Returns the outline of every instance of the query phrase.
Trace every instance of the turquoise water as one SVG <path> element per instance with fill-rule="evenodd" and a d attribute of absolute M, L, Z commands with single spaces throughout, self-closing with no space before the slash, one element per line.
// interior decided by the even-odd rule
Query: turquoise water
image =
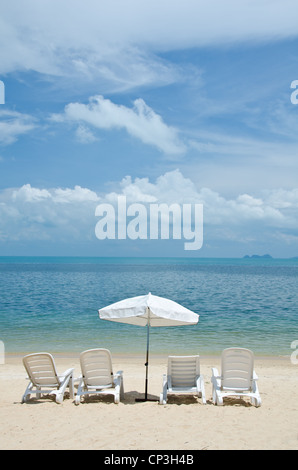
<path fill-rule="evenodd" d="M 102 321 L 98 317 L 97 309 L 127 297 L 151 293 L 174 300 L 201 315 L 199 323 L 194 326 L 173 327 L 150 329 L 150 353 L 174 354 L 218 354 L 226 347 L 235 346 L 248 347 L 257 354 L 274 355 L 288 355 L 292 353 L 291 342 L 298 339 L 298 259 L 261 259 L 137 258 L 94 258 L 0 257 L 0 338 L 4 343 L 6 352 L 31 352 L 43 350 L 51 352 L 76 352 L 95 347 L 105 347 L 116 353 L 144 353 L 146 346 L 146 328 Z"/>

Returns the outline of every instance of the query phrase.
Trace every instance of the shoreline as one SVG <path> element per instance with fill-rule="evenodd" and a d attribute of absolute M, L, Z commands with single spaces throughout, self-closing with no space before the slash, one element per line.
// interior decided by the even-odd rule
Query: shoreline
<path fill-rule="evenodd" d="M 79 359 L 80 354 L 83 350 L 79 352 L 73 351 L 63 351 L 53 352 L 45 349 L 43 350 L 34 351 L 26 352 L 5 352 L 5 359 L 11 360 L 12 359 L 22 359 L 25 355 L 37 352 L 47 352 L 51 354 L 54 358 L 57 357 L 57 359 L 70 359 L 74 360 L 78 358 Z M 125 352 L 121 353 L 117 352 L 114 353 L 110 350 L 112 356 L 117 362 L 122 359 L 125 360 L 130 359 L 134 359 L 145 360 L 146 356 L 146 351 L 143 353 L 135 352 L 137 353 L 129 352 Z M 255 361 L 261 360 L 262 361 L 278 360 L 279 361 L 288 361 L 291 363 L 290 359 L 291 355 L 263 354 L 254 354 Z M 168 356 L 172 355 L 183 356 L 183 355 L 187 356 L 193 354 L 175 354 L 174 352 L 170 354 L 150 352 L 149 355 L 149 360 L 157 361 L 162 360 L 167 360 Z M 211 353 L 205 354 L 195 353 L 199 355 L 201 360 L 221 359 L 221 354 L 216 353 L 212 354 Z"/>

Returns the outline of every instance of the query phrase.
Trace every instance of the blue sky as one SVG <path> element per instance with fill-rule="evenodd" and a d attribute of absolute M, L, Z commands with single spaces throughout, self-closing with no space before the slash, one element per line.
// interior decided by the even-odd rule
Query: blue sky
<path fill-rule="evenodd" d="M 157 256 L 238 256 L 269 253 L 276 257 L 298 256 L 298 106 L 291 102 L 291 83 L 298 78 L 297 48 L 298 44 L 297 4 L 294 0 L 226 1 L 171 1 L 103 0 L 71 1 L 43 0 L 12 0 L 1 7 L 0 30 L 0 78 L 5 86 L 5 103 L 0 105 L 0 255 Z M 95 235 L 95 209 L 98 204 L 114 201 L 118 195 L 126 195 L 129 203 L 201 203 L 204 208 L 204 244 L 200 250 L 185 252 L 183 240 L 98 240 Z"/>

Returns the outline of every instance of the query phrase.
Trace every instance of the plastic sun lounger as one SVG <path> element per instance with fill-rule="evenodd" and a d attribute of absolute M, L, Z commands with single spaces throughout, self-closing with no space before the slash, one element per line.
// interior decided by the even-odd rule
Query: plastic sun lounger
<path fill-rule="evenodd" d="M 124 393 L 123 378 L 123 374 L 122 370 L 113 375 L 111 354 L 109 350 L 105 349 L 91 349 L 81 353 L 80 360 L 82 374 L 79 379 L 78 390 L 75 399 L 75 404 L 79 406 L 82 396 L 87 396 L 90 394 L 110 394 L 114 395 L 114 402 L 119 403 Z"/>
<path fill-rule="evenodd" d="M 254 370 L 254 356 L 251 350 L 241 348 L 229 348 L 222 351 L 221 364 L 221 376 L 218 372 L 216 368 L 212 368 L 212 375 L 211 379 L 212 385 L 212 389 L 213 403 L 219 405 L 223 405 L 223 398 L 232 396 L 241 397 L 250 397 L 252 403 L 257 407 L 261 406 L 261 399 L 258 388 L 257 383 L 258 378 Z"/>
<path fill-rule="evenodd" d="M 195 394 L 202 398 L 203 404 L 206 404 L 204 381 L 203 377 L 200 373 L 200 362 L 199 355 L 193 356 L 168 356 L 168 366 L 167 373 L 163 377 L 163 390 L 160 396 L 160 404 L 166 404 L 168 394 Z"/>
<path fill-rule="evenodd" d="M 69 369 L 59 376 L 56 370 L 54 359 L 52 355 L 48 353 L 33 353 L 35 354 L 26 355 L 23 359 L 23 363 L 28 375 L 30 382 L 22 398 L 22 403 L 24 403 L 30 398 L 31 394 L 36 394 L 36 398 L 40 398 L 42 394 L 48 394 L 55 395 L 56 403 L 62 403 L 63 401 L 65 392 L 67 387 L 69 388 L 70 397 L 74 399 L 73 374 L 74 369 Z"/>

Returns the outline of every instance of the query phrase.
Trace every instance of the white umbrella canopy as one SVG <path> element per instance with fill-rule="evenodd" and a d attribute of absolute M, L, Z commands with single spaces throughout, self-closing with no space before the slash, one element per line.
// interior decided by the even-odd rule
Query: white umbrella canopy
<path fill-rule="evenodd" d="M 147 353 L 145 367 L 146 365 L 146 375 L 145 400 L 147 400 L 148 366 L 149 350 L 149 327 L 156 327 L 169 326 L 192 325 L 197 324 L 199 320 L 199 315 L 186 308 L 174 301 L 148 293 L 150 294 L 125 299 L 98 310 L 100 319 L 129 324 L 143 326 L 147 326 Z"/>
<path fill-rule="evenodd" d="M 160 327 L 163 326 L 172 326 L 196 324 L 199 319 L 199 315 L 171 300 L 148 293 L 147 295 L 129 298 L 120 301 L 112 304 L 99 310 L 99 316 L 101 319 L 123 323 L 142 326 Z"/>

